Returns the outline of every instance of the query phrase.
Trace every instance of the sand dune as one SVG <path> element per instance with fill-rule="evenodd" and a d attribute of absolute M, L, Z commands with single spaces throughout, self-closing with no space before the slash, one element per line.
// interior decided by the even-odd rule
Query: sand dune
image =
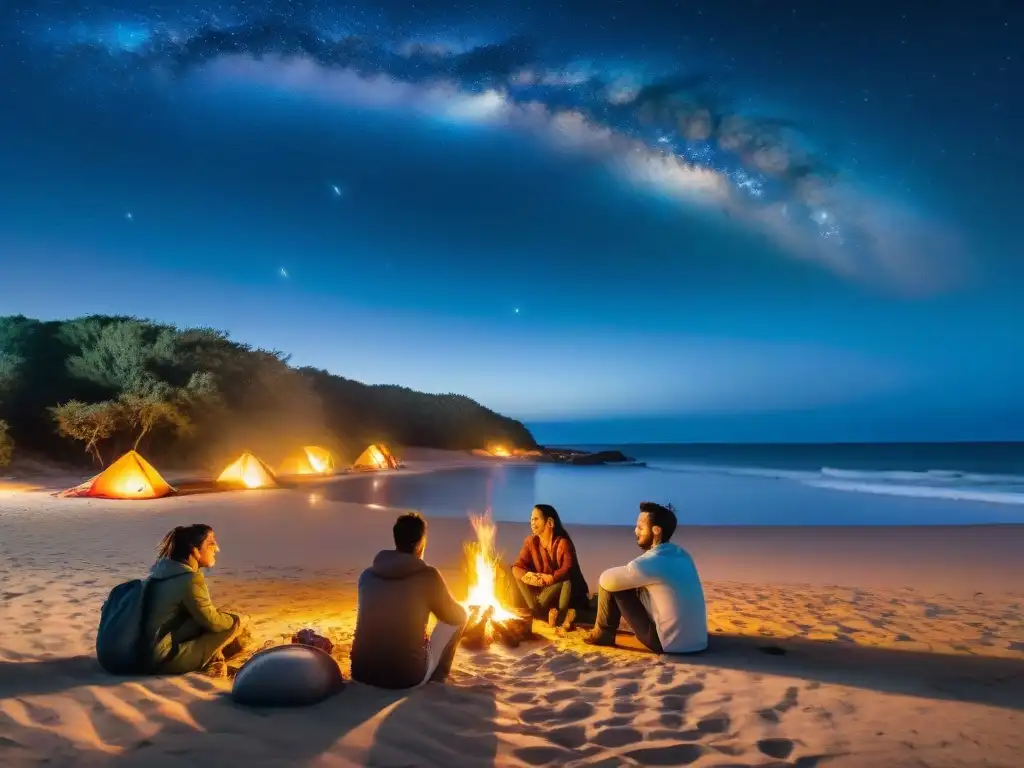
<path fill-rule="evenodd" d="M 440 766 L 642 765 L 747 766 L 1018 766 L 1024 746 L 1024 585 L 1020 565 L 1004 564 L 1004 588 L 995 591 L 973 547 L 951 563 L 962 588 L 955 593 L 929 584 L 911 549 L 887 566 L 888 582 L 868 587 L 784 583 L 791 571 L 773 565 L 770 544 L 756 584 L 745 556 L 730 579 L 727 560 L 714 559 L 707 591 L 713 640 L 709 653 L 689 658 L 657 658 L 632 649 L 590 649 L 575 635 L 551 633 L 514 651 L 498 649 L 458 657 L 451 686 L 432 685 L 405 695 L 351 685 L 339 696 L 312 709 L 250 712 L 225 699 L 228 682 L 201 677 L 119 679 L 101 673 L 91 655 L 99 607 L 111 586 L 146 569 L 159 536 L 175 524 L 203 520 L 215 526 L 225 550 L 209 581 L 220 604 L 252 613 L 259 642 L 282 640 L 301 627 L 316 627 L 332 638 L 345 672 L 354 619 L 355 578 L 376 550 L 387 545 L 393 511 L 334 503 L 294 490 L 186 497 L 139 503 L 54 499 L 44 493 L 12 493 L 0 498 L 0 753 L 1 765 L 198 764 Z M 574 528 L 592 582 L 603 565 L 634 554 L 627 529 Z M 856 572 L 857 562 L 844 543 L 844 531 L 790 529 L 788 542 L 807 541 L 809 559 L 830 559 L 842 575 Z M 433 520 L 428 559 L 450 569 L 470 529 L 465 520 Z M 712 540 L 719 551 L 742 550 L 747 531 L 704 528 L 698 553 Z M 508 551 L 523 537 L 524 527 L 502 525 L 499 542 Z M 993 539 L 1022 538 L 1018 528 L 990 531 Z M 925 536 L 957 536 L 951 529 Z M 973 595 L 972 578 L 985 589 Z M 461 574 L 448 570 L 453 586 Z"/>

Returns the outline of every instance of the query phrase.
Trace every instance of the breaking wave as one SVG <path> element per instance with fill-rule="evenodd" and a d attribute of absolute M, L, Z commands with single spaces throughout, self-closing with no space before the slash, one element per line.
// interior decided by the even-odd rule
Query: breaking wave
<path fill-rule="evenodd" d="M 756 477 L 794 482 L 810 487 L 844 492 L 956 501 L 968 501 L 1007 505 L 1024 505 L 1024 475 L 1008 474 L 989 474 L 951 470 L 853 470 L 823 467 L 816 471 L 762 467 L 752 467 L 654 462 L 647 466 L 656 471 L 723 475 L 741 477 Z"/>

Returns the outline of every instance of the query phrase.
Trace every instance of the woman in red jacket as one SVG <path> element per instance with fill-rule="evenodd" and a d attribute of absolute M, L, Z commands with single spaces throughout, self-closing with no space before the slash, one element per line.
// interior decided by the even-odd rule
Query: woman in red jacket
<path fill-rule="evenodd" d="M 535 615 L 557 600 L 557 607 L 551 606 L 548 612 L 548 623 L 554 627 L 561 623 L 564 628 L 571 629 L 575 621 L 577 610 L 588 605 L 588 587 L 578 563 L 573 542 L 565 530 L 554 507 L 540 503 L 532 509 L 530 520 L 531 534 L 527 536 L 517 559 L 512 567 L 513 576 L 528 609 Z"/>

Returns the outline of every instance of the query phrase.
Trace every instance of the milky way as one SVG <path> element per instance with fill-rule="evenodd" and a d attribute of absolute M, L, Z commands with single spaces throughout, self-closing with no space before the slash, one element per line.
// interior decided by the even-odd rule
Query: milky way
<path fill-rule="evenodd" d="M 414 111 L 445 120 L 530 132 L 561 150 L 596 154 L 637 185 L 704 208 L 730 226 L 743 226 L 764 234 L 783 251 L 846 276 L 916 290 L 937 288 L 955 252 L 953 235 L 908 204 L 872 193 L 844 171 L 842 159 L 826 156 L 814 136 L 789 119 L 744 112 L 725 91 L 713 73 L 646 71 L 640 66 L 556 60 L 540 41 L 515 36 L 495 42 L 456 46 L 426 36 L 337 32 L 338 24 L 292 23 L 284 15 L 239 23 L 237 13 L 226 13 L 220 23 L 177 22 L 134 15 L 100 24 L 76 20 L 26 26 L 35 45 L 53 51 L 75 77 L 86 77 L 96 86 L 120 75 L 146 73 L 174 78 L 200 77 L 284 88 L 327 100 Z"/>

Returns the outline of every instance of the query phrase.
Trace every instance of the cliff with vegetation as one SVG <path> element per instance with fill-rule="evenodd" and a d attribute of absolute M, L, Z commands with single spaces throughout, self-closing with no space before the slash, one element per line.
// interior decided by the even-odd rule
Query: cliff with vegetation
<path fill-rule="evenodd" d="M 312 368 L 292 368 L 285 353 L 257 349 L 230 339 L 226 333 L 206 328 L 183 329 L 130 317 L 89 316 L 66 321 L 43 322 L 20 316 L 0 317 L 0 466 L 9 459 L 13 447 L 61 460 L 105 463 L 133 446 L 166 466 L 216 466 L 247 448 L 273 463 L 302 444 L 320 444 L 333 450 L 342 461 L 352 460 L 368 443 L 472 450 L 494 441 L 523 448 L 535 448 L 534 438 L 522 423 L 495 413 L 465 396 L 426 394 L 398 386 L 364 384 Z"/>

